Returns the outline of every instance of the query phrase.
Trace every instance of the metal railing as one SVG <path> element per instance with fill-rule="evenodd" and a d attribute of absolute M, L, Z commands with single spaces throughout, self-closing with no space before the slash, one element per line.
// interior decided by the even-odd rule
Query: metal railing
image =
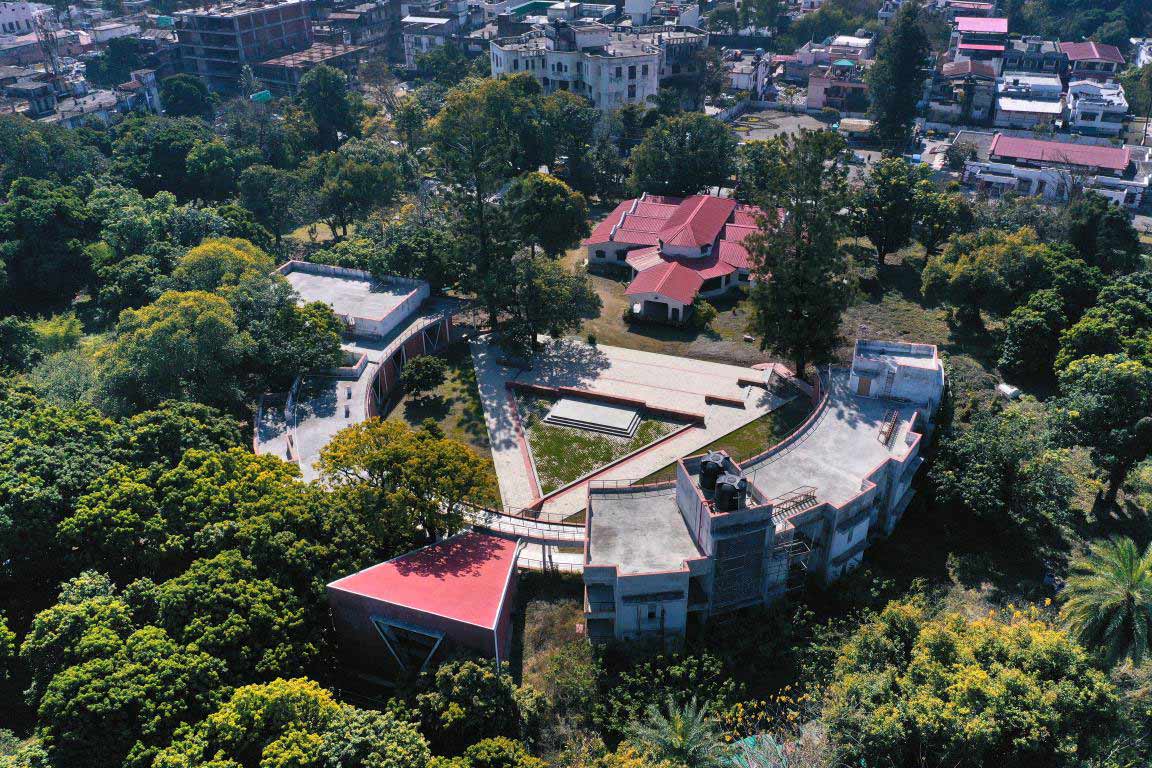
<path fill-rule="evenodd" d="M 535 558 L 527 558 L 522 556 L 517 559 L 517 566 L 529 570 L 550 571 L 566 573 L 583 573 L 583 564 L 572 563 L 561 561 L 547 561 Z"/>

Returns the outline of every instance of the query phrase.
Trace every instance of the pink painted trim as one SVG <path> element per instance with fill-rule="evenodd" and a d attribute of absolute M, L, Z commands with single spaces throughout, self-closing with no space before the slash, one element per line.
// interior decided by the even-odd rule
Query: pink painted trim
<path fill-rule="evenodd" d="M 533 499 L 532 506 L 539 505 L 542 495 L 534 464 L 513 392 L 509 389 L 506 393 L 506 397 L 513 419 L 519 451 L 533 489 Z"/>

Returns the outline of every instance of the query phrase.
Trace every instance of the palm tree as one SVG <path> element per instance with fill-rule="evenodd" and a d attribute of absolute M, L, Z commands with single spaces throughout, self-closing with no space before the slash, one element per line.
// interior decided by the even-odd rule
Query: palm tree
<path fill-rule="evenodd" d="M 644 750 L 656 761 L 666 760 L 690 768 L 717 768 L 726 764 L 725 755 L 717 724 L 707 716 L 707 709 L 698 705 L 695 697 L 682 707 L 670 696 L 666 701 L 663 710 L 655 704 L 649 705 L 643 720 L 633 723 L 628 730 L 628 737 L 636 746 Z"/>
<path fill-rule="evenodd" d="M 1142 552 L 1130 538 L 1125 537 L 1092 543 L 1089 554 L 1074 559 L 1064 592 L 1066 602 L 1062 610 L 1072 630 L 1086 646 L 1101 650 L 1110 665 L 1128 657 L 1139 664 L 1147 653 L 1152 626 L 1152 544 Z"/>

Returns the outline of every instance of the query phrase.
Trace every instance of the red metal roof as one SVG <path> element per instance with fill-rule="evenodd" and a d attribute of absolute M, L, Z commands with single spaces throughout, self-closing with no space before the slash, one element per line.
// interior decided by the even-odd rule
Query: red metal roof
<path fill-rule="evenodd" d="M 1063 42 L 1059 43 L 1060 50 L 1066 54 L 1070 61 L 1098 60 L 1122 64 L 1126 63 L 1119 49 L 1112 45 L 1098 43 L 1091 41 L 1077 43 L 1073 42 Z"/>
<path fill-rule="evenodd" d="M 957 16 L 955 19 L 957 31 L 963 32 L 994 33 L 1007 34 L 1008 30 L 1008 18 L 1002 18 L 974 17 Z"/>
<path fill-rule="evenodd" d="M 507 588 L 514 578 L 518 542 L 478 532 L 466 532 L 329 583 L 329 588 L 350 592 L 419 611 L 490 629 L 497 624 Z"/>
<path fill-rule="evenodd" d="M 988 154 L 993 158 L 1005 158 L 1102 168 L 1117 171 L 1124 171 L 1131 162 L 1130 151 L 1126 148 L 1077 144 L 1007 136 L 1002 134 L 995 134 Z"/>
<path fill-rule="evenodd" d="M 718 253 L 720 260 L 733 266 L 738 269 L 743 269 L 747 270 L 751 269 L 750 257 L 746 248 L 739 242 L 721 241 Z"/>
<path fill-rule="evenodd" d="M 967 59 L 965 60 L 946 63 L 941 68 L 941 75 L 947 78 L 972 75 L 989 79 L 995 79 L 996 75 L 995 69 L 991 63 Z"/>
<path fill-rule="evenodd" d="M 959 45 L 959 50 L 993 51 L 991 52 L 1003 52 L 1007 46 L 1004 45 L 992 44 L 973 44 L 963 43 Z"/>
<path fill-rule="evenodd" d="M 597 224 L 589 236 L 582 241 L 583 245 L 605 243 L 611 241 L 611 234 L 614 227 L 619 224 L 624 213 L 630 210 L 633 200 L 627 200 L 617 205 L 613 212 Z"/>
<path fill-rule="evenodd" d="M 663 263 L 639 273 L 626 290 L 626 295 L 633 295 L 645 293 L 653 293 L 670 298 L 682 304 L 691 304 L 704 280 L 698 273 L 676 261 L 664 261 Z"/>
<path fill-rule="evenodd" d="M 685 199 L 668 220 L 661 232 L 662 239 L 668 244 L 678 246 L 692 246 L 699 247 L 715 243 L 728 219 L 736 208 L 736 202 L 730 199 L 707 195 L 703 196 L 697 195 Z"/>

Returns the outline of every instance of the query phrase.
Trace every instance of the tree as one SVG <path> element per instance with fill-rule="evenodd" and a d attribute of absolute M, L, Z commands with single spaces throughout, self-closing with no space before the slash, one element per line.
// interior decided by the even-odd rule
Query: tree
<path fill-rule="evenodd" d="M 530 244 L 534 253 L 538 245 L 546 256 L 556 257 L 577 243 L 587 232 L 587 204 L 582 194 L 575 192 L 562 181 L 545 173 L 531 172 L 515 179 L 505 194 L 505 203 L 509 209 L 509 218 L 522 240 Z"/>
<path fill-rule="evenodd" d="M 491 664 L 471 661 L 452 661 L 441 665 L 433 674 L 426 674 L 423 683 L 425 690 L 416 696 L 416 709 L 419 714 L 422 732 L 426 734 L 439 753 L 458 754 L 482 739 L 501 736 L 514 739 L 528 735 L 539 704 L 538 695 L 530 688 L 517 686 L 504 669 L 494 669 Z"/>
<path fill-rule="evenodd" d="M 415 397 L 422 397 L 443 384 L 446 378 L 447 366 L 442 358 L 431 355 L 422 355 L 409 360 L 405 365 L 401 373 L 401 382 L 406 392 Z"/>
<path fill-rule="evenodd" d="M 374 419 L 342 429 L 322 450 L 317 467 L 325 483 L 339 490 L 364 513 L 379 541 L 387 544 L 389 551 L 398 553 L 411 550 L 415 544 L 433 541 L 440 535 L 458 530 L 463 522 L 461 502 L 478 500 L 491 482 L 482 462 L 468 447 L 456 441 L 437 437 L 399 421 Z"/>
<path fill-rule="evenodd" d="M 511 354 L 528 358 L 538 347 L 538 335 L 545 332 L 556 338 L 579 330 L 585 318 L 596 317 L 601 307 L 601 301 L 585 275 L 571 271 L 561 264 L 541 256 L 516 257 L 512 267 L 508 303 L 509 317 L 500 343 Z"/>
<path fill-rule="evenodd" d="M 1091 448 L 1093 461 L 1108 474 L 1107 489 L 1103 498 L 1108 505 L 1114 504 L 1119 490 L 1131 469 L 1152 453 L 1152 385 L 1152 368 L 1122 355 L 1093 355 L 1073 361 L 1059 375 L 1061 397 L 1058 404 L 1058 411 L 1067 431 L 1068 439 Z"/>
<path fill-rule="evenodd" d="M 87 765 L 96 768 L 148 768 L 158 750 L 167 744 L 177 726 L 186 721 L 195 721 L 211 712 L 222 692 L 223 663 L 193 646 L 180 646 L 159 628 L 150 626 L 136 631 L 120 642 L 107 641 L 99 656 L 62 670 L 52 678 L 38 709 L 39 727 L 36 733 L 54 765 Z"/>
<path fill-rule="evenodd" d="M 359 135 L 359 121 L 363 107 L 356 95 L 349 91 L 347 76 L 338 69 L 322 64 L 312 69 L 301 78 L 296 98 L 314 123 L 317 137 L 317 147 L 322 150 L 332 150 L 339 146 L 341 139 Z"/>
<path fill-rule="evenodd" d="M 916 219 L 914 226 L 915 235 L 925 249 L 926 254 L 930 257 L 936 254 L 944 243 L 954 234 L 965 231 L 972 226 L 974 216 L 970 205 L 962 193 L 954 192 L 938 192 L 931 182 L 926 181 L 918 184 L 913 200 Z"/>
<path fill-rule="evenodd" d="M 839 342 L 840 317 L 852 300 L 854 287 L 847 270 L 847 258 L 841 243 L 841 210 L 847 201 L 844 139 L 832 133 L 821 131 L 772 139 L 760 159 L 756 177 L 764 180 L 765 185 L 756 196 L 766 214 L 759 231 L 746 240 L 756 280 L 752 288 L 753 317 L 749 327 L 760 337 L 761 350 L 770 350 L 793 361 L 797 376 L 803 376 L 808 364 L 829 360 Z"/>
<path fill-rule="evenodd" d="M 390 713 L 366 711 L 337 703 L 329 692 L 310 679 L 297 678 L 241 687 L 220 708 L 203 720 L 182 730 L 173 743 L 158 754 L 153 768 L 230 768 L 253 764 L 323 768 L 425 768 L 430 757 L 427 744 L 413 726 Z"/>
<path fill-rule="evenodd" d="M 251 280 L 266 277 L 276 265 L 273 259 L 260 249 L 247 241 L 234 238 L 212 238 L 191 249 L 179 259 L 172 272 L 170 283 L 173 289 L 182 291 L 221 292 Z"/>
<path fill-rule="evenodd" d="M 661 120 L 646 133 L 643 140 L 632 153 L 632 167 L 631 184 L 637 192 L 675 196 L 687 196 L 725 183 L 732 171 L 737 142 L 724 123 L 699 113 L 692 113 Z"/>
<path fill-rule="evenodd" d="M 133 187 L 147 198 L 163 190 L 170 191 L 183 200 L 194 198 L 198 193 L 186 175 L 188 155 L 196 145 L 212 140 L 211 129 L 204 121 L 185 117 L 174 118 L 150 116 L 133 116 L 114 129 L 111 172 L 128 186 Z"/>
<path fill-rule="evenodd" d="M 901 157 L 886 157 L 874 164 L 864 185 L 858 195 L 857 200 L 860 232 L 869 238 L 876 248 L 878 260 L 882 265 L 886 255 L 902 248 L 910 242 L 917 215 L 915 203 L 920 183 L 926 180 L 926 173 L 922 166 L 913 166 Z"/>
<path fill-rule="evenodd" d="M 916 116 L 916 105 L 921 97 L 925 62 L 930 52 L 929 42 L 920 24 L 920 2 L 913 1 L 902 4 L 889 30 L 882 40 L 877 51 L 876 59 L 867 76 L 871 100 L 870 115 L 875 123 L 875 131 L 879 138 L 892 143 L 893 148 L 899 151 L 907 141 Z"/>
<path fill-rule="evenodd" d="M 89 267 L 82 244 L 91 235 L 91 220 L 83 200 L 74 188 L 46 181 L 23 178 L 13 182 L 6 199 L 0 206 L 0 266 L 7 274 L 0 273 L 0 287 L 6 287 L 6 304 L 31 308 L 68 301 L 86 279 Z"/>
<path fill-rule="evenodd" d="M 93 133 L 86 129 L 70 129 L 56 124 L 31 121 L 18 114 L 0 115 L 0 189 L 8 189 L 17 178 L 50 179 L 60 183 L 70 183 L 86 175 L 98 176 L 107 164 L 101 150 L 102 135 Z"/>
<path fill-rule="evenodd" d="M 706 708 L 699 706 L 694 698 L 682 706 L 671 698 L 665 702 L 662 710 L 652 703 L 646 711 L 643 719 L 633 723 L 629 730 L 629 739 L 656 760 L 664 760 L 691 768 L 718 768 L 730 762 L 722 750 L 719 729 L 715 723 L 709 719 Z"/>
<path fill-rule="evenodd" d="M 268 165 L 253 165 L 241 172 L 238 181 L 238 190 L 241 203 L 250 211 L 257 221 L 268 229 L 274 235 L 278 248 L 284 234 L 300 221 L 299 213 L 300 179 L 290 171 L 281 170 Z"/>
<path fill-rule="evenodd" d="M 199 78 L 188 74 L 177 74 L 162 81 L 160 94 L 165 113 L 172 117 L 205 117 L 212 108 L 207 87 Z"/>
<path fill-rule="evenodd" d="M 1133 272 L 1141 268 L 1143 261 L 1139 237 L 1132 224 L 1131 215 L 1122 207 L 1097 194 L 1089 194 L 1074 201 L 1067 211 L 1068 239 L 1086 263 L 1097 267 L 1106 274 L 1121 274 Z"/>
<path fill-rule="evenodd" d="M 90 82 L 105 88 L 112 88 L 131 80 L 131 72 L 144 66 L 144 61 L 140 53 L 140 40 L 134 37 L 119 37 L 108 40 L 104 51 L 86 62 L 85 75 Z"/>
<path fill-rule="evenodd" d="M 158 623 L 179 643 L 191 643 L 225 662 L 228 681 L 239 682 L 259 675 L 268 677 L 298 671 L 315 655 L 315 635 L 319 627 L 305 627 L 303 608 L 297 596 L 266 578 L 261 578 L 254 565 L 234 549 L 193 563 L 184 573 L 157 586 L 155 596 Z"/>
<path fill-rule="evenodd" d="M 1061 610 L 1072 631 L 1087 648 L 1101 651 L 1109 666 L 1129 658 L 1138 666 L 1147 654 L 1152 630 L 1152 545 L 1142 552 L 1129 537 L 1092 542 L 1088 552 L 1075 558 L 1070 566 L 1070 574 L 1061 596 L 1065 602 Z"/>
<path fill-rule="evenodd" d="M 317 216 L 326 222 L 334 236 L 347 237 L 349 225 L 355 220 L 366 216 L 371 210 L 389 204 L 400 186 L 397 168 L 390 163 L 361 162 L 336 152 L 330 152 L 312 157 L 304 171 L 308 186 L 306 190 Z"/>
<path fill-rule="evenodd" d="M 1105 286 L 1096 297 L 1096 304 L 1083 313 L 1079 320 L 1060 336 L 1060 351 L 1056 359 L 1056 368 L 1062 369 L 1075 359 L 1095 354 L 1124 354 L 1152 365 L 1152 280 L 1145 271 L 1117 279 Z"/>
<path fill-rule="evenodd" d="M 547 768 L 548 764 L 542 759 L 533 756 L 523 743 L 504 737 L 487 738 L 469 746 L 464 752 L 463 759 L 468 768 Z"/>
<path fill-rule="evenodd" d="M 405 96 L 397 100 L 392 113 L 393 127 L 402 142 L 411 150 L 418 149 L 421 145 L 422 136 L 427 116 L 418 99 L 412 96 Z"/>
<path fill-rule="evenodd" d="M 193 147 L 187 157 L 187 171 L 190 181 L 198 191 L 198 197 L 203 200 L 218 201 L 230 198 L 236 191 L 236 175 L 235 158 L 231 150 L 219 138 L 211 141 L 200 143 Z"/>
<path fill-rule="evenodd" d="M 916 765 L 925 754 L 941 764 L 958 766 L 1013 765 L 1076 766 L 1114 727 L 1117 702 L 1114 691 L 1102 673 L 1093 668 L 1086 653 L 1062 630 L 1049 625 L 1033 610 L 971 620 L 953 612 L 933 615 L 916 603 L 891 603 L 865 624 L 838 650 L 831 681 L 823 700 L 822 717 L 838 750 L 838 763 L 854 765 Z"/>
<path fill-rule="evenodd" d="M 114 338 L 101 357 L 102 396 L 113 406 L 128 410 L 152 407 L 166 399 L 187 399 L 227 408 L 238 403 L 238 369 L 252 346 L 252 339 L 237 327 L 236 314 L 224 298 L 204 291 L 174 292 L 169 290 L 153 303 L 138 310 L 125 310 L 121 315 Z"/>
<path fill-rule="evenodd" d="M 1060 332 L 1068 325 L 1062 297 L 1055 289 L 1043 289 L 1032 294 L 1027 303 L 1013 310 L 1005 321 L 1004 334 L 998 366 L 1007 373 L 1035 380 L 1052 376 L 1054 364 L 1060 345 Z"/>

